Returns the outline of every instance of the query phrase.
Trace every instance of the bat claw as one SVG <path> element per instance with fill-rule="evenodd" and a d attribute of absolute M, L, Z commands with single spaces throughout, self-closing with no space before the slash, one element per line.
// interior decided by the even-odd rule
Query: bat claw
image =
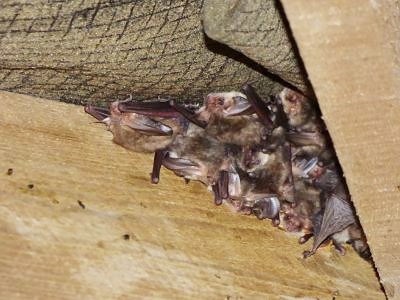
<path fill-rule="evenodd" d="M 173 100 L 171 100 L 170 99 L 169 104 L 174 110 L 185 118 L 190 122 L 204 129 L 207 125 L 206 123 L 202 121 L 197 119 L 194 113 L 187 109 L 185 107 L 178 104 Z"/>
<path fill-rule="evenodd" d="M 306 250 L 308 251 L 304 251 L 303 254 L 303 259 L 306 259 L 315 254 L 315 251 L 313 250 Z"/>
<path fill-rule="evenodd" d="M 298 241 L 300 243 L 298 244 L 303 244 L 307 242 L 313 235 L 311 232 L 310 234 L 306 234 L 300 237 Z"/>
<path fill-rule="evenodd" d="M 277 227 L 280 225 L 280 221 L 279 214 L 278 216 L 272 219 L 272 226 Z"/>

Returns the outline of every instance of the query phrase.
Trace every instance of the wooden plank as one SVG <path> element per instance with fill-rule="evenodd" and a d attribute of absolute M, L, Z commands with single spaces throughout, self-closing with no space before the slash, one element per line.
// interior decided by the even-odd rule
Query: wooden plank
<path fill-rule="evenodd" d="M 163 171 L 160 183 L 156 187 L 148 182 L 153 157 L 129 152 L 111 142 L 111 134 L 100 124 L 94 124 L 93 119 L 83 113 L 82 107 L 2 92 L 0 96 L 0 208 L 0 236 L 2 243 L 0 250 L 0 299 L 7 299 L 96 299 L 171 298 L 189 299 L 208 298 L 221 299 L 225 298 L 287 299 L 294 297 L 329 299 L 336 295 L 348 298 L 378 299 L 383 298 L 372 267 L 349 249 L 348 254 L 342 258 L 329 246 L 308 260 L 301 259 L 301 253 L 307 246 L 298 245 L 296 238 L 272 227 L 268 221 L 262 222 L 252 217 L 235 215 L 226 208 L 214 206 L 211 195 L 198 183 L 185 185 L 181 179 Z M 12 175 L 6 174 L 9 168 L 13 169 Z M 79 207 L 78 200 L 86 207 Z M 126 233 L 130 239 L 123 239 Z"/>
<path fill-rule="evenodd" d="M 375 1 L 359 0 L 353 1 L 339 0 L 322 2 L 317 0 L 301 0 L 295 1 L 283 0 L 284 8 L 303 60 L 321 107 L 322 112 L 332 136 L 356 207 L 370 244 L 375 262 L 388 297 L 399 299 L 400 295 L 400 192 L 400 161 L 398 157 L 400 144 L 400 91 L 399 61 L 400 53 L 399 4 L 389 1 Z"/>

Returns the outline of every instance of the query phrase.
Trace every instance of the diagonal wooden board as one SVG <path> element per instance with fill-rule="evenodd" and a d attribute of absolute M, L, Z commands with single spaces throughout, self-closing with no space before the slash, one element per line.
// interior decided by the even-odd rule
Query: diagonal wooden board
<path fill-rule="evenodd" d="M 303 60 L 318 99 L 325 120 L 332 137 L 351 192 L 352 198 L 367 236 L 380 277 L 389 299 L 400 299 L 400 154 L 400 39 L 400 5 L 398 1 L 336 0 L 332 1 L 304 0 L 282 0 L 284 8 Z"/>
<path fill-rule="evenodd" d="M 111 142 L 111 135 L 102 124 L 93 124 L 93 119 L 84 113 L 81 107 L 9 93 L 0 92 L 0 276 L 0 299 L 128 299 L 137 298 L 190 299 L 286 299 L 303 296 L 309 299 L 340 299 L 360 297 L 364 299 L 384 299 L 372 267 L 349 249 L 347 255 L 342 257 L 329 247 L 320 250 L 317 255 L 307 260 L 300 259 L 302 251 L 311 245 L 298 245 L 296 238 L 272 227 L 268 221 L 259 221 L 252 217 L 233 214 L 225 207 L 215 207 L 210 194 L 198 183 L 184 184 L 183 180 L 168 172 L 162 172 L 160 184 L 154 186 L 148 182 L 153 157 L 129 152 Z M 6 174 L 9 168 L 13 169 L 12 175 Z M 84 205 L 84 209 L 77 203 L 78 199 Z M 130 239 L 123 239 L 126 233 Z"/>

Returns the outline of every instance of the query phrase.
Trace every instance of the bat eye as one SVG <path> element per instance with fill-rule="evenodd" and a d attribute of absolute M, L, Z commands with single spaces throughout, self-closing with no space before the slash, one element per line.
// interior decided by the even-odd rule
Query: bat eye
<path fill-rule="evenodd" d="M 224 103 L 224 98 L 220 97 L 219 97 L 217 101 L 217 102 L 219 105 L 223 105 Z"/>

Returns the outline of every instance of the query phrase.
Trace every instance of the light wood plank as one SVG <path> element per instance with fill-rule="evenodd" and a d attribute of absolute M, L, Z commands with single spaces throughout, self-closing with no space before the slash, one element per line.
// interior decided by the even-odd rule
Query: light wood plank
<path fill-rule="evenodd" d="M 375 262 L 388 297 L 395 299 L 400 299 L 400 162 L 399 158 L 400 140 L 400 31 L 399 27 L 400 9 L 399 3 L 395 1 L 339 0 L 332 1 L 304 0 L 283 0 L 284 7 L 306 68 L 318 99 L 329 130 L 331 134 L 362 224 L 369 240 Z"/>
<path fill-rule="evenodd" d="M 335 295 L 340 299 L 360 297 L 364 299 L 384 299 L 371 266 L 350 250 L 345 257 L 339 256 L 333 249 L 325 248 L 306 261 L 301 258 L 301 253 L 307 246 L 298 245 L 296 238 L 272 227 L 268 221 L 263 222 L 251 217 L 235 215 L 224 207 L 215 207 L 210 194 L 199 183 L 186 184 L 169 172 L 162 172 L 161 182 L 156 186 L 148 182 L 153 157 L 129 152 L 111 142 L 111 134 L 100 124 L 94 124 L 92 118 L 84 114 L 82 107 L 2 92 L 0 96 L 0 229 L 0 299 L 134 299 L 138 298 L 189 299 L 287 299 L 295 297 L 330 299 Z M 13 175 L 7 175 L 7 168 L 13 168 Z M 87 207 L 83 210 L 78 204 L 78 199 Z M 123 240 L 124 234 L 130 234 L 130 240 Z M 35 184 L 31 190 L 28 184 Z"/>

